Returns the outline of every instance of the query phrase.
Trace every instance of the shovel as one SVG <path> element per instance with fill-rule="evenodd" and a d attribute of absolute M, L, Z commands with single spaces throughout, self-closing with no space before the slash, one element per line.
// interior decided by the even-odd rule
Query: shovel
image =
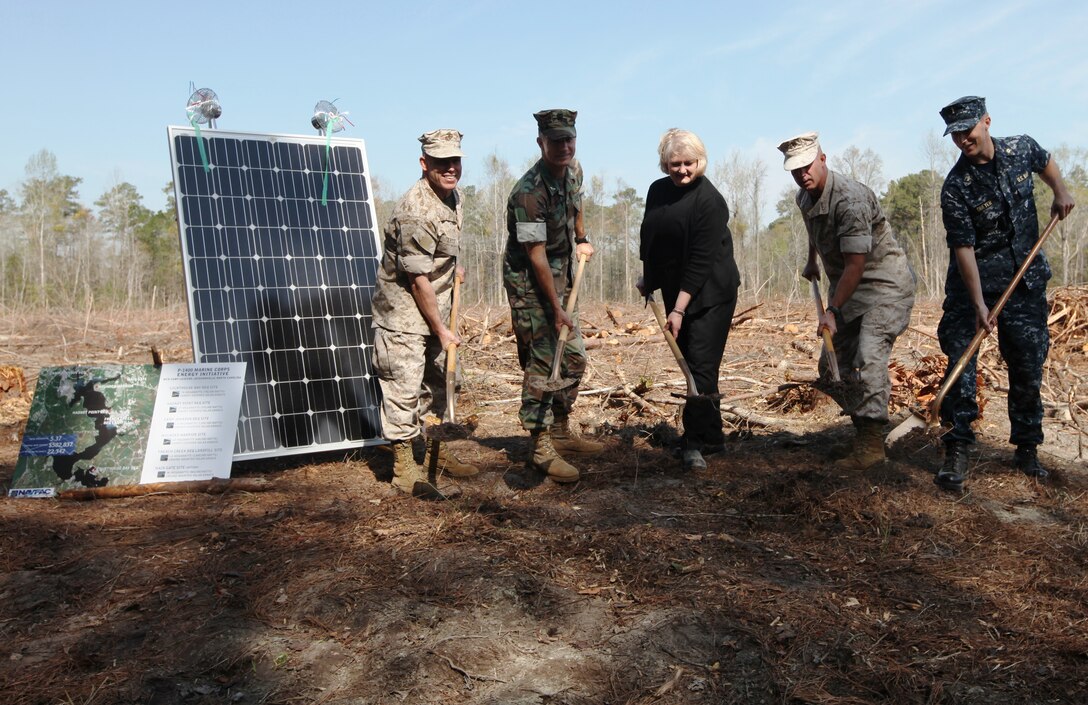
<path fill-rule="evenodd" d="M 671 351 L 685 378 L 687 390 L 682 418 L 686 432 L 697 438 L 706 438 L 720 433 L 720 409 L 717 395 L 702 395 L 697 390 L 695 380 L 674 336 L 666 327 L 666 320 L 661 305 L 648 294 L 646 301 L 653 311 L 658 324 Z"/>
<path fill-rule="evenodd" d="M 432 443 L 428 467 L 422 468 L 427 475 L 427 481 L 416 482 L 412 493 L 414 497 L 432 501 L 444 501 L 458 497 L 461 493 L 460 488 L 453 486 L 438 487 L 440 443 L 444 441 L 468 437 L 473 429 L 455 422 L 456 371 L 457 361 L 457 344 L 450 344 L 446 349 L 446 376 L 445 383 L 446 395 L 445 422 L 429 423 L 425 420 L 424 434 Z M 460 288 L 461 278 L 455 271 L 450 322 L 450 330 L 456 334 L 458 313 L 460 302 Z M 437 419 L 432 415 L 428 415 L 429 419 Z"/>
<path fill-rule="evenodd" d="M 446 395 L 445 422 L 429 424 L 425 427 L 426 435 L 437 443 L 442 440 L 454 440 L 468 437 L 474 428 L 456 422 L 455 413 L 456 391 L 457 344 L 450 344 L 446 349 L 446 362 L 445 385 Z M 455 275 L 453 289 L 450 322 L 450 330 L 456 334 L 458 313 L 460 304 L 460 289 L 461 277 Z M 437 457 L 437 444 L 433 456 Z"/>
<path fill-rule="evenodd" d="M 841 378 L 836 355 L 831 334 L 829 330 L 825 327 L 822 331 L 822 335 L 824 343 L 824 351 L 827 356 L 829 369 L 833 383 L 841 383 Z M 822 317 L 825 313 L 818 281 L 818 277 L 815 276 L 810 280 L 812 292 L 818 315 L 818 319 Z"/>
<path fill-rule="evenodd" d="M 531 376 L 527 381 L 528 386 L 540 393 L 549 393 L 565 389 L 575 384 L 578 380 L 571 378 L 561 378 L 560 374 L 564 349 L 570 332 L 569 328 L 565 325 L 561 327 L 549 377 Z M 574 280 L 565 310 L 568 317 L 573 316 L 587 258 L 585 254 L 580 254 L 578 260 Z"/>
<path fill-rule="evenodd" d="M 984 339 L 990 334 L 986 327 L 979 327 L 974 337 L 949 374 L 929 406 L 927 417 L 915 410 L 911 415 L 888 434 L 886 441 L 889 445 L 916 428 L 926 428 L 931 431 L 940 425 L 940 409 L 944 399 L 953 384 L 957 381 L 970 361 L 978 351 Z M 998 316 L 1060 218 L 1054 215 L 1012 279 L 1010 283 L 990 311 L 989 322 L 996 324 Z"/>

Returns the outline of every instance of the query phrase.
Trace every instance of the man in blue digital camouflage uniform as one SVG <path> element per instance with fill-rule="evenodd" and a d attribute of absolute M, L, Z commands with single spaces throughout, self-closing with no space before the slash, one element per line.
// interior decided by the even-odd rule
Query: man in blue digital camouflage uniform
<path fill-rule="evenodd" d="M 504 284 L 511 308 L 512 324 L 524 377 L 520 421 L 533 438 L 530 465 L 560 484 L 578 481 L 579 471 L 563 455 L 600 453 L 602 444 L 581 438 L 570 424 L 569 415 L 577 396 L 577 385 L 556 392 L 542 393 L 529 383 L 530 377 L 548 377 L 556 350 L 559 330 L 566 324 L 571 334 L 561 353 L 563 377 L 580 380 L 586 366 L 585 347 L 576 321 L 577 313 L 569 317 L 563 308 L 572 286 L 572 255 L 592 256 L 594 249 L 584 236 L 582 204 L 582 169 L 574 158 L 576 146 L 575 110 L 553 109 L 535 113 L 541 159 L 520 178 L 511 191 L 507 208 L 508 240 L 504 257 Z"/>
<path fill-rule="evenodd" d="M 1055 194 L 1050 213 L 1064 219 L 1075 205 L 1050 154 L 1028 135 L 1004 138 L 992 137 L 984 98 L 967 95 L 939 111 L 961 155 L 945 179 L 941 195 L 943 220 L 951 253 L 945 288 L 944 313 L 937 331 L 941 346 L 949 359 L 949 371 L 966 350 L 979 327 L 998 328 L 999 351 L 1009 367 L 1008 411 L 1011 427 L 1010 442 L 1016 445 L 1015 462 L 1019 471 L 1041 480 L 1049 476 L 1037 458 L 1037 446 L 1043 442 L 1041 388 L 1042 370 L 1049 348 L 1046 284 L 1051 274 L 1045 255 L 1040 251 L 995 321 L 989 313 L 1040 236 L 1031 174 L 1036 172 Z M 976 359 L 972 359 L 942 402 L 941 419 L 950 429 L 945 436 L 945 459 L 934 481 L 944 489 L 961 492 L 967 473 L 967 446 L 975 440 L 971 425 L 978 415 L 976 392 Z"/>

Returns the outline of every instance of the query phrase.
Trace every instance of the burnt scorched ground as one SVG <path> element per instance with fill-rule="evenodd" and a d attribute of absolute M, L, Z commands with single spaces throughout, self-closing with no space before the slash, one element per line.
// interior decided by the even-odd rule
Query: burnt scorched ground
<path fill-rule="evenodd" d="M 834 404 L 804 384 L 815 376 L 816 345 L 806 304 L 765 303 L 738 316 L 721 375 L 731 439 L 703 473 L 683 474 L 666 444 L 674 435 L 679 373 L 643 309 L 587 307 L 583 317 L 592 362 L 576 421 L 608 444 L 604 456 L 581 462 L 584 480 L 562 488 L 524 471 L 527 442 L 516 422 L 516 359 L 502 310 L 469 310 L 462 411 L 479 414 L 476 434 L 453 447 L 484 469 L 453 502 L 438 504 L 403 498 L 390 490 L 391 457 L 381 449 L 238 464 L 234 475 L 272 479 L 273 490 L 248 494 L 161 495 L 90 502 L 2 500 L 0 510 L 0 703 L 167 704 L 221 703 L 551 703 L 1081 703 L 1088 697 L 1088 490 L 1082 454 L 1086 359 L 1083 333 L 1055 347 L 1048 373 L 1045 459 L 1057 479 L 1043 486 L 1011 470 L 1002 387 L 1008 381 L 996 354 L 984 352 L 985 414 L 967 495 L 950 497 L 931 484 L 940 448 L 925 435 L 910 435 L 893 448 L 889 462 L 865 474 L 839 474 L 824 457 L 826 446 L 850 433 Z M 0 333 L 0 363 L 22 367 L 32 387 L 40 366 L 82 362 L 147 362 L 154 346 L 174 361 L 189 356 L 184 310 L 71 324 L 9 314 Z M 896 422 L 905 416 L 909 391 L 924 397 L 934 373 L 936 307 L 921 307 L 896 352 Z M 10 480 L 27 401 L 15 384 L 2 405 L 1 479 Z"/>

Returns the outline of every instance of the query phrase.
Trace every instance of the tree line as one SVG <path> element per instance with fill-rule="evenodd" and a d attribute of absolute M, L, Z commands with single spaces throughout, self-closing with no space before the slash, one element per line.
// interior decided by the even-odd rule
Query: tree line
<path fill-rule="evenodd" d="M 185 300 L 172 185 L 165 188 L 166 203 L 160 211 L 145 207 L 135 186 L 122 182 L 103 193 L 90 208 L 80 202 L 78 189 L 82 179 L 58 172 L 56 157 L 45 149 L 30 157 L 16 197 L 0 189 L 0 302 L 8 309 L 85 308 L 155 308 Z"/>
<path fill-rule="evenodd" d="M 167 184 L 161 209 L 148 208 L 133 185 L 122 182 L 110 188 L 88 207 L 79 200 L 80 178 L 59 173 L 55 155 L 44 149 L 27 162 L 24 180 L 14 195 L 0 189 L 0 304 L 13 309 L 76 308 L 84 309 L 151 308 L 174 305 L 185 300 L 173 187 Z M 767 174 L 780 165 L 734 151 L 721 160 L 712 160 L 707 176 L 722 192 L 730 208 L 735 254 L 742 277 L 742 295 L 752 298 L 795 296 L 802 292 L 799 273 L 807 256 L 807 236 L 790 187 L 776 196 L 768 194 Z M 949 255 L 941 219 L 939 198 L 942 181 L 958 154 L 950 143 L 931 134 L 925 144 L 926 169 L 886 181 L 880 156 L 869 149 L 848 148 L 829 157 L 830 168 L 865 183 L 877 193 L 918 277 L 920 297 L 941 297 Z M 635 302 L 634 282 L 641 272 L 638 250 L 646 184 L 635 187 L 618 178 L 610 181 L 590 173 L 585 178 L 583 200 L 587 232 L 598 252 L 588 269 L 581 296 L 584 301 Z M 506 303 L 502 282 L 502 254 L 506 245 L 506 200 L 516 180 L 532 162 L 515 169 L 497 153 L 484 158 L 482 173 L 476 183 L 461 183 L 466 202 L 462 261 L 470 273 L 465 288 L 466 302 L 500 306 Z M 1053 286 L 1088 282 L 1088 149 L 1061 147 L 1052 152 L 1079 207 L 1055 229 L 1046 247 L 1054 274 Z M 371 176 L 378 222 L 384 225 L 397 199 L 380 178 Z M 1052 195 L 1038 177 L 1035 186 L 1041 224 L 1047 222 Z M 773 215 L 764 212 L 770 202 L 775 203 Z"/>

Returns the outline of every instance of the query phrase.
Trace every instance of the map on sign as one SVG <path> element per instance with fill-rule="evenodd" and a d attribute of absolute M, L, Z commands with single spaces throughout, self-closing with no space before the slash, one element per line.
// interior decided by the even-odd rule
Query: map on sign
<path fill-rule="evenodd" d="M 41 369 L 9 495 L 17 496 L 50 496 L 59 490 L 137 484 L 140 479 L 161 370 L 151 365 L 107 365 Z"/>

